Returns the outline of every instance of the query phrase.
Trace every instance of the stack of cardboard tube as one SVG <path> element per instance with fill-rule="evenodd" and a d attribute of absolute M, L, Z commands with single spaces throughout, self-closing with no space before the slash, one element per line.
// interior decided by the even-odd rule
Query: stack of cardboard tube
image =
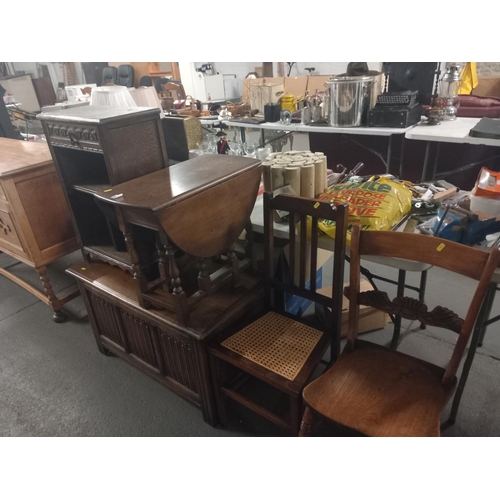
<path fill-rule="evenodd" d="M 313 153 L 309 151 L 301 151 L 291 150 L 291 151 L 271 153 L 262 164 L 263 168 L 263 178 L 265 191 L 274 191 L 286 185 L 290 186 L 296 195 L 308 198 L 313 198 L 323 193 L 327 188 L 327 157 L 322 153 Z"/>

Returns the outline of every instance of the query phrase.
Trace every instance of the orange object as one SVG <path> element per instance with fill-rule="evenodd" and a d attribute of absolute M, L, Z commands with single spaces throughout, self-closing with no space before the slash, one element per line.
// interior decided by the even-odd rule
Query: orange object
<path fill-rule="evenodd" d="M 496 172 L 488 169 L 486 167 L 482 167 L 477 180 L 473 189 L 472 194 L 476 196 L 481 196 L 491 198 L 500 199 L 500 172 Z"/>

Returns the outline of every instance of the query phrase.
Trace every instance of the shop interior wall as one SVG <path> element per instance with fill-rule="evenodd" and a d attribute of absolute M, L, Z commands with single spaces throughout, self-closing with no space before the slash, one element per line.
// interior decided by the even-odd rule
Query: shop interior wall
<path fill-rule="evenodd" d="M 345 72 L 348 62 L 295 62 L 291 69 L 290 76 L 304 76 L 309 73 L 305 68 L 315 67 L 313 74 L 322 75 L 339 74 Z M 63 81 L 63 73 L 62 68 L 59 63 L 49 62 L 13 62 L 12 65 L 15 71 L 24 71 L 37 77 L 37 64 L 46 65 L 48 66 L 54 88 L 57 89 L 57 82 Z M 243 78 L 249 73 L 253 71 L 257 68 L 262 68 L 262 62 L 213 62 L 214 66 L 216 70 L 224 74 L 236 74 L 236 78 Z M 477 62 L 477 68 L 479 77 L 500 76 L 500 62 Z M 367 62 L 368 66 L 370 70 L 380 70 L 382 66 L 382 62 Z M 87 83 L 84 79 L 84 74 L 80 63 L 76 65 L 78 77 L 82 80 L 80 83 Z M 278 75 L 278 62 L 273 62 L 273 74 Z M 194 64 L 198 67 L 205 63 L 198 62 Z M 285 73 L 288 74 L 288 68 L 285 63 Z M 446 63 L 442 63 L 443 69 Z"/>
<path fill-rule="evenodd" d="M 61 64 L 57 62 L 11 62 L 14 71 L 23 71 L 32 74 L 34 78 L 42 75 L 38 75 L 39 65 L 46 65 L 49 71 L 51 82 L 54 88 L 54 91 L 57 92 L 58 82 L 64 82 L 64 73 Z M 75 65 L 79 83 L 85 83 L 83 71 L 81 63 Z"/>

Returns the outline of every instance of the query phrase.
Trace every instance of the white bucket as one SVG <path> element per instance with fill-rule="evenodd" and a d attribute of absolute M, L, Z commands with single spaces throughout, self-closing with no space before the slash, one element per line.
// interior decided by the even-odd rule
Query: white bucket
<path fill-rule="evenodd" d="M 471 211 L 478 211 L 487 213 L 496 216 L 500 215 L 500 199 L 496 199 L 479 196 L 470 195 L 470 207 Z"/>

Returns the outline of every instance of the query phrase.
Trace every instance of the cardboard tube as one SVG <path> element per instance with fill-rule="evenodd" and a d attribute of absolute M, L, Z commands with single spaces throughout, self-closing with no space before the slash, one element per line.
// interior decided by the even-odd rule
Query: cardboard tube
<path fill-rule="evenodd" d="M 301 194 L 301 166 L 289 166 L 285 168 L 285 183 L 289 185 L 294 191 L 295 195 L 300 196 Z"/>
<path fill-rule="evenodd" d="M 328 189 L 328 181 L 327 162 L 327 157 L 325 156 L 324 155 L 321 159 L 323 160 L 322 171 L 324 187 L 324 190 Z"/>
<path fill-rule="evenodd" d="M 325 179 L 324 180 L 323 169 L 323 162 L 322 160 L 318 160 L 314 163 L 315 183 L 315 196 L 319 196 L 318 195 L 323 193 L 326 187 L 324 183 Z"/>
<path fill-rule="evenodd" d="M 308 198 L 315 198 L 315 177 L 314 164 L 310 165 L 304 165 L 301 169 L 301 196 Z"/>
<path fill-rule="evenodd" d="M 273 191 L 279 188 L 284 186 L 285 182 L 284 174 L 285 172 L 285 167 L 282 165 L 272 165 L 271 168 L 271 186 Z"/>

